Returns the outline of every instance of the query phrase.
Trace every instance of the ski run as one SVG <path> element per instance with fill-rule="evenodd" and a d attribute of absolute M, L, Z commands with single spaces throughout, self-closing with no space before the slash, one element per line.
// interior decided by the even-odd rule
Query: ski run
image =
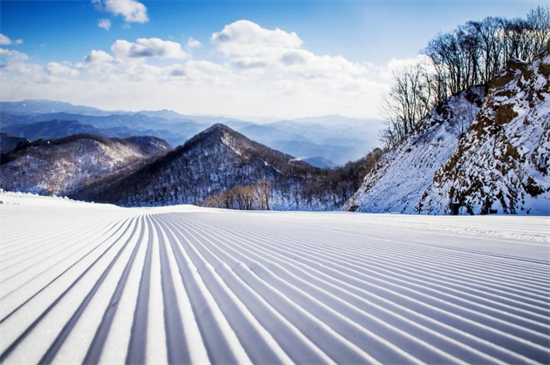
<path fill-rule="evenodd" d="M 421 363 L 550 363 L 550 290 L 549 217 L 507 216 L 416 216 L 385 214 L 232 211 L 184 206 L 157 208 L 126 208 L 4 192 L 1 196 L 0 361 L 7 364 L 142 363 L 306 364 Z"/>

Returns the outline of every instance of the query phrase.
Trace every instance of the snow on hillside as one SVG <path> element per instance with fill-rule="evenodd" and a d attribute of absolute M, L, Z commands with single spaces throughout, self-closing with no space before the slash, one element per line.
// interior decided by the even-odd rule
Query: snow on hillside
<path fill-rule="evenodd" d="M 132 137 L 124 140 L 116 138 L 110 139 L 93 135 L 75 135 L 59 139 L 35 141 L 11 153 L 4 158 L 0 167 L 0 187 L 6 190 L 38 193 L 44 195 L 68 195 L 73 194 L 93 183 L 94 181 L 121 169 L 126 168 L 172 149 L 165 141 L 152 137 Z"/>
<path fill-rule="evenodd" d="M 545 57 L 540 57 L 530 64 L 512 60 L 508 65 L 508 69 L 491 82 L 490 91 L 481 110 L 465 139 L 461 141 L 457 151 L 449 161 L 436 172 L 433 186 L 421 202 L 419 210 L 431 213 L 444 211 L 449 200 L 460 203 L 462 212 L 472 214 L 487 213 L 491 210 L 508 214 L 550 214 L 550 56 L 547 52 Z"/>
<path fill-rule="evenodd" d="M 413 135 L 397 148 L 383 155 L 371 173 L 366 176 L 364 182 L 357 192 L 344 206 L 343 210 L 352 210 L 374 212 L 388 212 L 411 213 L 415 211 L 416 206 L 425 192 L 430 186 L 436 171 L 456 150 L 458 142 L 476 116 L 485 94 L 485 89 L 479 86 L 451 97 L 430 112 L 428 116 L 422 121 Z"/>
<path fill-rule="evenodd" d="M 384 155 L 373 171 L 366 175 L 364 182 L 357 192 L 344 206 L 344 210 L 355 210 L 369 212 L 387 212 L 449 214 L 451 203 L 460 204 L 460 214 L 486 214 L 492 212 L 511 214 L 527 214 L 550 215 L 550 57 L 547 52 L 528 64 L 515 60 L 509 62 L 506 70 L 490 82 L 486 96 L 481 88 L 474 88 L 448 99 L 434 108 L 428 116 L 420 122 L 416 131 L 400 146 Z"/>
<path fill-rule="evenodd" d="M 304 363 L 549 363 L 550 297 L 549 218 L 500 216 L 472 217 L 381 215 L 344 213 L 246 212 L 179 206 L 156 208 L 127 208 L 3 192 L 0 213 L 2 231 L 0 266 L 0 361 L 4 363 Z"/>

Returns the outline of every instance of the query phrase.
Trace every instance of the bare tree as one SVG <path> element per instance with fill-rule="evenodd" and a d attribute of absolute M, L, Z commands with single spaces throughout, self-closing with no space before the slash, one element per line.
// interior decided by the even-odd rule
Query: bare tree
<path fill-rule="evenodd" d="M 423 51 L 430 59 L 432 72 L 427 72 L 425 67 L 420 66 L 404 69 L 394 74 L 394 83 L 388 96 L 384 101 L 382 109 L 388 121 L 388 127 L 379 135 L 386 148 L 391 148 L 396 145 L 412 132 L 416 123 L 427 114 L 430 109 L 446 98 L 478 84 L 486 84 L 502 70 L 512 57 L 526 61 L 530 61 L 546 48 L 550 46 L 550 8 L 540 6 L 527 14 L 526 19 L 507 19 L 492 17 L 479 21 L 469 22 L 448 33 L 437 35 Z"/>

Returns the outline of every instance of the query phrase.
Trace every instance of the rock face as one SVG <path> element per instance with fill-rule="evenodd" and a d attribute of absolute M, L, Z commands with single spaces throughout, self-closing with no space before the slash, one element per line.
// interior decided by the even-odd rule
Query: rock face
<path fill-rule="evenodd" d="M 510 214 L 550 214 L 550 55 L 545 54 L 530 64 L 514 61 L 509 63 L 507 70 L 491 82 L 489 93 L 479 114 L 470 128 L 466 137 L 461 141 L 455 154 L 435 174 L 433 186 L 429 189 L 419 205 L 419 211 L 427 213 L 445 211 L 450 201 L 460 204 L 462 213 L 477 214 L 486 214 L 492 211 Z"/>
<path fill-rule="evenodd" d="M 2 163 L 0 167 L 1 187 L 6 190 L 37 193 L 43 195 L 74 195 L 107 176 L 121 170 L 128 171 L 144 162 L 161 155 L 171 150 L 171 146 L 164 141 L 154 137 L 140 137 L 125 139 L 114 138 L 110 139 L 94 135 L 74 135 L 69 137 L 50 140 L 43 139 L 21 144 L 12 152 L 2 156 Z"/>
<path fill-rule="evenodd" d="M 492 212 L 514 214 L 550 214 L 550 97 L 549 92 L 550 56 L 546 52 L 529 64 L 518 61 L 511 61 L 505 70 L 488 85 L 487 92 L 479 86 L 451 97 L 436 107 L 418 126 L 417 130 L 399 147 L 385 154 L 374 169 L 368 174 L 359 190 L 344 206 L 344 210 L 355 210 L 369 212 L 390 212 L 444 214 L 451 214 L 451 203 L 459 204 L 459 214 L 486 214 Z"/>
<path fill-rule="evenodd" d="M 370 173 L 366 175 L 362 185 L 354 196 L 345 204 L 344 209 L 371 212 L 391 212 L 414 213 L 417 205 L 425 192 L 431 185 L 435 174 L 442 164 L 451 157 L 457 148 L 459 140 L 469 127 L 483 102 L 485 91 L 484 87 L 475 87 L 458 95 L 448 98 L 430 112 L 428 116 L 419 123 L 415 131 L 402 145 L 384 154 Z"/>

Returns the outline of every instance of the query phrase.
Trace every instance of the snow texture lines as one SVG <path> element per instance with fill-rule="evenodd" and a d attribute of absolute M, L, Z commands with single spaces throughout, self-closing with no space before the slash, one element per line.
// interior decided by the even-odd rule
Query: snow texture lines
<path fill-rule="evenodd" d="M 546 363 L 550 362 L 550 264 L 547 243 L 522 241 L 483 235 L 463 235 L 448 227 L 469 225 L 468 220 L 450 221 L 446 229 L 425 230 L 423 224 L 398 225 L 399 216 L 352 215 L 344 213 L 250 213 L 186 207 L 143 209 L 126 209 L 100 205 L 68 203 L 57 206 L 3 206 L 0 269 L 0 361 L 7 364 L 28 363 L 211 363 Z M 529 217 L 517 217 L 533 229 L 545 229 Z M 27 220 L 40 217 L 34 226 Z"/>

